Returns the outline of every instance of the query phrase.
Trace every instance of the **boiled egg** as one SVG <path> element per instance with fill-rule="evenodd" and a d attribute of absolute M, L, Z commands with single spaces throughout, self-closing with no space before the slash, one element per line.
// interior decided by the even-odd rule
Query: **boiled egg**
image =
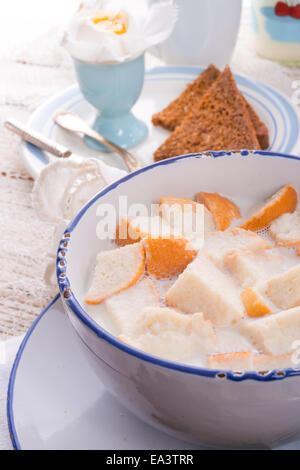
<path fill-rule="evenodd" d="M 95 15 L 93 15 L 91 19 L 94 25 L 101 31 L 112 32 L 116 34 L 121 35 L 126 33 L 128 29 L 128 17 L 127 12 L 121 11 L 116 13 L 106 12 L 99 12 Z"/>

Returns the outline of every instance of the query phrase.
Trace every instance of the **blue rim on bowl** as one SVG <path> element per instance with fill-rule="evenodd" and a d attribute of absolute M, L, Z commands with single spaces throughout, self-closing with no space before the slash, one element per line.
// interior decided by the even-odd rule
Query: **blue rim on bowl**
<path fill-rule="evenodd" d="M 69 240 L 72 232 L 74 230 L 89 207 L 102 198 L 102 197 L 127 181 L 133 178 L 138 174 L 148 171 L 155 167 L 165 165 L 171 165 L 179 160 L 191 158 L 201 158 L 209 156 L 216 158 L 224 156 L 231 156 L 237 153 L 243 156 L 256 155 L 260 155 L 266 157 L 278 157 L 296 160 L 300 161 L 300 157 L 272 152 L 243 150 L 238 152 L 232 151 L 206 152 L 175 157 L 152 164 L 127 175 L 108 186 L 91 199 L 79 212 L 71 222 L 65 231 L 58 248 L 56 266 L 57 279 L 61 295 L 72 311 L 76 316 L 100 338 L 126 353 L 144 361 L 152 363 L 158 366 L 175 370 L 190 374 L 198 375 L 210 378 L 227 379 L 234 381 L 252 380 L 259 381 L 267 381 L 280 380 L 288 377 L 300 375 L 300 368 L 287 368 L 275 369 L 266 373 L 262 371 L 253 371 L 237 372 L 225 370 L 210 369 L 201 367 L 187 365 L 160 358 L 144 352 L 122 342 L 95 322 L 82 307 L 73 292 L 67 274 L 67 265 L 66 254 L 68 249 L 65 245 L 66 240 Z"/>

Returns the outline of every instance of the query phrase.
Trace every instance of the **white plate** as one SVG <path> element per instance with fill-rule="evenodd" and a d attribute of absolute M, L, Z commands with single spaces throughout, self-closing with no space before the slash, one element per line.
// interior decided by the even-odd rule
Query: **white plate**
<path fill-rule="evenodd" d="M 145 165 L 153 162 L 153 153 L 169 134 L 166 130 L 151 125 L 151 116 L 162 109 L 182 92 L 187 83 L 195 79 L 202 69 L 194 67 L 162 67 L 150 70 L 146 74 L 144 87 L 140 98 L 134 108 L 135 114 L 146 122 L 149 128 L 149 134 L 146 140 L 131 150 L 141 161 Z M 267 126 L 270 133 L 270 150 L 290 154 L 296 151 L 299 143 L 300 127 L 299 117 L 297 108 L 290 103 L 289 99 L 276 90 L 268 86 L 239 75 L 234 75 L 239 88 Z M 100 158 L 107 163 L 124 169 L 123 163 L 119 156 L 92 150 L 84 144 L 81 138 L 62 130 L 53 123 L 52 116 L 57 110 L 62 109 L 75 111 L 89 123 L 93 122 L 95 115 L 95 111 L 82 96 L 76 84 L 53 97 L 35 111 L 28 123 L 30 127 L 66 146 L 75 153 Z M 22 153 L 24 164 L 30 173 L 35 179 L 48 160 L 43 153 L 30 144 L 22 144 Z"/>
<path fill-rule="evenodd" d="M 56 296 L 40 315 L 28 332 L 21 345 L 16 357 L 9 383 L 7 409 L 10 434 L 15 449 L 55 450 L 65 449 L 128 450 L 132 449 L 143 450 L 161 450 L 165 449 L 180 450 L 191 450 L 197 447 L 175 439 L 149 426 L 138 419 L 116 401 L 103 386 L 90 367 L 79 347 L 78 338 L 65 313 L 59 296 Z M 300 443 L 296 442 L 280 448 L 292 450 L 300 449 Z"/>
<path fill-rule="evenodd" d="M 20 347 L 11 374 L 8 395 L 8 419 L 11 437 L 15 449 L 116 449 L 120 450 L 139 449 L 179 449 L 186 450 L 196 448 L 191 445 L 168 436 L 152 428 L 135 417 L 114 399 L 104 387 L 91 369 L 80 349 L 77 336 L 65 313 L 58 295 L 41 314 L 28 332 Z"/>

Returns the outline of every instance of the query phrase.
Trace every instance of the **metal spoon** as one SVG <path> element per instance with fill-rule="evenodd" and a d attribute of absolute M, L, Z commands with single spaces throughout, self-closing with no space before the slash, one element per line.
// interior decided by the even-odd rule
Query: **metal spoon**
<path fill-rule="evenodd" d="M 69 131 L 76 133 L 82 134 L 90 137 L 109 148 L 120 155 L 123 159 L 126 165 L 130 172 L 134 171 L 142 167 L 141 166 L 136 157 L 126 150 L 122 148 L 110 141 L 94 130 L 82 119 L 76 114 L 71 112 L 65 111 L 59 111 L 53 115 L 53 119 L 59 126 Z"/>
<path fill-rule="evenodd" d="M 19 121 L 15 119 L 11 118 L 4 122 L 5 127 L 11 131 L 21 136 L 23 140 L 29 142 L 38 147 L 60 158 L 67 158 L 71 156 L 72 152 L 68 149 L 54 141 L 46 137 L 42 134 L 31 128 Z"/>

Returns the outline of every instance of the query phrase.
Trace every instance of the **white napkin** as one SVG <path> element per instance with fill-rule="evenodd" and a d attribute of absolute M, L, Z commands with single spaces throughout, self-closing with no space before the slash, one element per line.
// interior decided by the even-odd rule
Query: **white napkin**
<path fill-rule="evenodd" d="M 95 0 L 91 2 L 83 2 L 82 6 L 73 17 L 64 35 L 62 43 L 70 54 L 71 56 L 83 61 L 95 63 L 120 62 L 134 58 L 142 54 L 150 47 L 159 44 L 169 37 L 177 21 L 178 11 L 172 0 L 158 2 L 143 11 L 137 11 L 136 4 L 132 5 L 129 0 Z M 120 11 L 124 17 L 128 19 L 128 26 L 126 34 L 116 34 L 111 31 L 103 31 L 100 23 L 95 25 L 92 19 L 105 12 L 110 16 Z"/>
<path fill-rule="evenodd" d="M 8 429 L 6 413 L 7 395 L 8 383 L 11 369 L 18 349 L 23 338 L 23 336 L 19 336 L 5 341 L 0 341 L 0 450 L 7 450 L 12 449 L 12 444 L 10 438 Z"/>
<path fill-rule="evenodd" d="M 56 259 L 57 246 L 68 223 L 86 202 L 91 199 L 94 195 L 106 186 L 118 179 L 126 175 L 126 172 L 117 168 L 109 166 L 99 160 L 92 158 L 83 158 L 79 156 L 73 155 L 69 158 L 64 160 L 55 160 L 43 169 L 35 183 L 32 194 L 32 202 L 37 214 L 41 219 L 56 225 L 52 246 L 48 254 L 51 260 L 48 265 L 45 272 L 45 282 L 51 285 L 56 285 L 55 265 Z"/>

